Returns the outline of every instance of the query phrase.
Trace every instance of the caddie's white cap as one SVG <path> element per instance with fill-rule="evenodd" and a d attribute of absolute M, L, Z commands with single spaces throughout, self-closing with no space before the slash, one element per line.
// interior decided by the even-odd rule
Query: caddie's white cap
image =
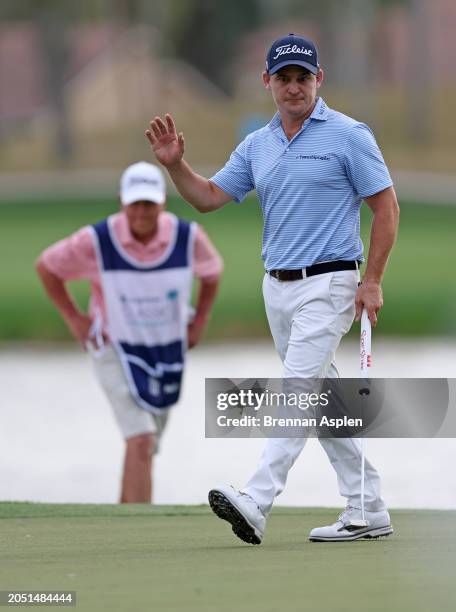
<path fill-rule="evenodd" d="M 166 186 L 164 177 L 159 167 L 149 163 L 142 161 L 131 165 L 123 172 L 120 182 L 120 198 L 123 205 L 128 205 L 140 201 L 149 201 L 161 205 L 165 204 L 166 196 Z"/>

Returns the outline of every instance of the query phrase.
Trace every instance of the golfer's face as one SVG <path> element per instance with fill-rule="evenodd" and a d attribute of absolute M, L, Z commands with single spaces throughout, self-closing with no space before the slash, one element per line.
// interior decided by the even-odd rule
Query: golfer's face
<path fill-rule="evenodd" d="M 123 207 L 127 217 L 131 233 L 139 238 L 153 235 L 157 227 L 158 217 L 163 207 L 155 203 L 147 201 L 139 201 Z"/>
<path fill-rule="evenodd" d="M 290 116 L 300 117 L 306 115 L 313 107 L 322 78 L 321 70 L 316 76 L 304 68 L 299 66 L 291 65 L 283 68 L 273 75 L 264 74 L 265 85 L 270 88 L 274 100 L 279 111 Z"/>

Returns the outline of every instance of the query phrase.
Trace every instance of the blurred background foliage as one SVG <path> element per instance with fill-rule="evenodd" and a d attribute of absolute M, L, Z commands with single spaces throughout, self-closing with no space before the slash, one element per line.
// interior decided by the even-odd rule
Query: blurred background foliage
<path fill-rule="evenodd" d="M 456 207 L 402 202 L 400 236 L 391 258 L 383 285 L 385 304 L 380 316 L 377 334 L 403 336 L 454 336 L 456 332 L 455 306 L 456 302 L 456 287 L 453 264 L 456 253 L 454 230 L 456 223 Z M 115 198 L 96 197 L 81 202 L 76 193 L 72 198 L 56 200 L 27 200 L 1 205 L 2 221 L 0 230 L 3 258 L 9 264 L 2 270 L 2 298 L 0 302 L 0 338 L 7 340 L 24 340 L 52 341 L 69 340 L 70 336 L 63 322 L 45 295 L 33 268 L 33 261 L 45 247 L 86 224 L 94 223 L 115 211 L 117 207 Z M 170 197 L 168 208 L 183 218 L 194 220 L 203 225 L 225 260 L 225 269 L 216 303 L 211 318 L 208 333 L 209 339 L 221 339 L 269 336 L 262 298 L 261 286 L 264 273 L 261 257 L 262 216 L 256 198 L 250 197 L 240 205 L 231 204 L 209 215 L 200 215 L 178 197 Z M 75 297 L 83 308 L 87 304 L 89 289 L 88 282 L 70 283 Z M 368 245 L 371 215 L 367 206 L 362 206 L 362 240 Z M 355 325 L 351 333 L 356 337 L 358 330 Z"/>
<path fill-rule="evenodd" d="M 93 222 L 116 209 L 117 180 L 124 166 L 140 159 L 153 160 L 143 132 L 152 116 L 170 111 L 186 137 L 186 159 L 207 177 L 224 163 L 232 149 L 249 131 L 267 123 L 275 109 L 260 80 L 267 49 L 275 38 L 291 31 L 315 39 L 326 77 L 322 92 L 328 104 L 372 126 L 400 192 L 402 208 L 401 231 L 385 281 L 385 301 L 379 332 L 402 335 L 451 335 L 455 334 L 456 286 L 452 264 L 456 259 L 454 235 L 456 223 L 456 158 L 454 109 L 456 105 L 456 2 L 452 0 L 277 0 L 86 0 L 3 0 L 0 4 L 0 234 L 4 262 L 0 306 L 0 339 L 57 340 L 70 337 L 52 306 L 46 300 L 34 274 L 33 261 L 45 246 L 87 223 Z M 177 197 L 171 196 L 170 209 L 203 224 L 225 257 L 226 271 L 209 333 L 212 338 L 268 335 L 261 297 L 262 263 L 260 259 L 261 215 L 254 196 L 242 207 L 231 205 L 213 215 L 199 216 Z M 363 238 L 368 238 L 369 212 L 363 210 Z M 87 286 L 74 289 L 82 304 L 87 298 Z"/>
<path fill-rule="evenodd" d="M 3 0 L 0 6 L 0 154 L 4 171 L 122 165 L 145 152 L 142 131 L 150 117 L 166 110 L 175 111 L 192 147 L 187 153 L 191 162 L 206 166 L 222 163 L 231 146 L 239 140 L 239 125 L 248 114 L 260 113 L 266 121 L 273 109 L 259 79 L 270 40 L 291 30 L 314 38 L 319 46 L 321 63 L 327 72 L 323 95 L 341 110 L 371 123 L 391 163 L 396 167 L 452 171 L 456 158 L 453 145 L 456 129 L 450 110 L 456 101 L 456 45 L 452 34 L 456 21 L 456 3 L 452 0 L 308 0 L 247 0 L 227 2 L 211 0 L 63 0 Z M 211 138 L 217 128 L 218 139 Z"/>

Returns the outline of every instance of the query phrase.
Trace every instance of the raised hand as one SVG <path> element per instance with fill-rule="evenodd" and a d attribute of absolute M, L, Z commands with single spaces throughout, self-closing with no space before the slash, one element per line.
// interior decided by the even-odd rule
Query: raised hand
<path fill-rule="evenodd" d="M 180 162 L 184 153 L 184 138 L 182 132 L 177 134 L 175 125 L 173 119 L 170 114 L 165 114 L 166 124 L 160 117 L 156 116 L 150 123 L 150 129 L 146 130 L 145 134 L 158 161 L 163 165 L 168 168 Z"/>

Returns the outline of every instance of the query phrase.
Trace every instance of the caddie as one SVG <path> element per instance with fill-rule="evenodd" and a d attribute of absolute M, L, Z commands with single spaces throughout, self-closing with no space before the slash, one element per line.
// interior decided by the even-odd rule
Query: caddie
<path fill-rule="evenodd" d="M 184 160 L 184 136 L 177 133 L 172 116 L 154 117 L 146 133 L 157 160 L 165 166 L 182 196 L 201 213 L 216 210 L 232 200 L 240 203 L 251 190 L 256 189 L 264 219 L 262 254 L 265 268 L 263 291 L 267 316 L 276 348 L 283 362 L 283 377 L 301 379 L 338 377 L 335 354 L 341 339 L 365 308 L 373 326 L 383 302 L 381 284 L 388 257 L 396 237 L 399 210 L 391 178 L 373 134 L 367 125 L 330 108 L 319 94 L 324 77 L 314 42 L 290 33 L 272 43 L 262 77 L 265 89 L 271 94 L 278 111 L 266 126 L 248 135 L 237 147 L 224 167 L 209 180 L 197 175 Z M 209 492 L 210 505 L 216 514 L 230 523 L 235 534 L 246 542 L 258 544 L 262 541 L 268 516 L 275 498 L 284 488 L 289 471 L 305 444 L 306 438 L 269 438 L 257 469 L 248 483 L 239 491 L 225 485 Z M 392 533 L 390 517 L 381 495 L 379 475 L 370 462 L 365 460 L 365 516 L 370 526 L 361 528 L 360 480 L 361 450 L 359 440 L 321 438 L 321 443 L 337 475 L 340 494 L 348 500 L 346 507 L 334 524 L 312 529 L 310 540 L 336 541 L 385 536 Z M 360 238 L 360 209 L 363 199 L 373 213 L 369 252 L 362 281 L 358 288 L 360 265 L 363 261 L 363 245 Z"/>
<path fill-rule="evenodd" d="M 168 420 L 169 410 L 179 399 L 187 349 L 196 345 L 203 335 L 217 290 L 223 266 L 222 259 L 200 226 L 186 221 L 165 210 L 166 190 L 164 177 L 159 167 L 140 161 L 128 167 L 122 175 L 120 183 L 120 211 L 92 226 L 86 226 L 46 249 L 39 257 L 36 268 L 47 293 L 63 317 L 71 333 L 91 354 L 97 377 L 109 401 L 126 444 L 120 501 L 126 503 L 150 502 L 152 498 L 152 459 Z M 81 312 L 67 291 L 66 282 L 77 279 L 88 279 L 91 284 L 91 296 L 88 313 Z M 195 276 L 200 282 L 195 312 L 190 305 L 192 282 Z"/>

